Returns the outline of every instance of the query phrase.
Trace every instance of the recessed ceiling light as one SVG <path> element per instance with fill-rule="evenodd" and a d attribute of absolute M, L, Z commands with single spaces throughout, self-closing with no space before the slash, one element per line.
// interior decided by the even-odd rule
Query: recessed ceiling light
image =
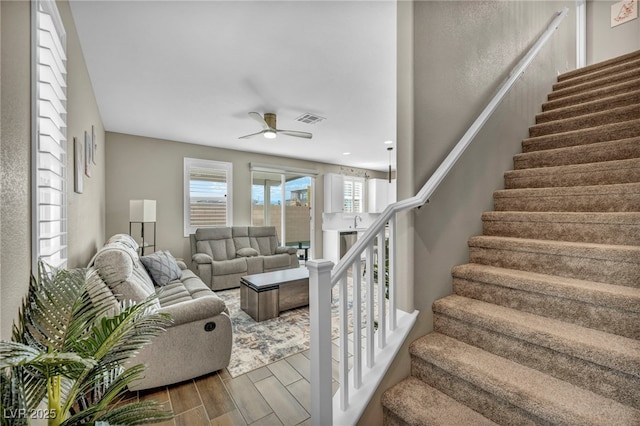
<path fill-rule="evenodd" d="M 343 155 L 348 156 L 346 155 L 351 155 L 351 152 L 343 152 Z"/>
<path fill-rule="evenodd" d="M 383 142 L 385 143 L 384 144 L 390 145 L 388 144 L 393 144 L 393 141 L 391 140 L 387 140 Z"/>

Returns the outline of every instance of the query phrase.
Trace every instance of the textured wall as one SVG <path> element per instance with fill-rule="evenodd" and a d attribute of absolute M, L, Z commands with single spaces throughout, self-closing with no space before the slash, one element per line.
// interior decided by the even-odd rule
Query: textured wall
<path fill-rule="evenodd" d="M 1 164 L 0 225 L 1 234 L 0 247 L 0 338 L 5 339 L 10 337 L 12 324 L 29 283 L 31 262 L 30 201 L 30 98 L 30 36 L 29 32 L 30 6 L 29 2 L 1 1 L 0 6 L 1 12 L 1 49 L 0 53 L 1 79 L 1 131 L 0 160 Z"/>
<path fill-rule="evenodd" d="M 189 239 L 183 235 L 183 158 L 187 157 L 228 162 L 233 163 L 233 225 L 247 225 L 251 223 L 251 172 L 249 166 L 251 162 L 272 165 L 276 167 L 289 167 L 316 170 L 320 178 L 316 179 L 314 200 L 316 205 L 315 228 L 315 248 L 316 258 L 321 257 L 322 249 L 322 226 L 323 183 L 322 174 L 330 172 L 340 173 L 339 166 L 231 150 L 215 148 L 192 144 L 107 132 L 107 197 L 106 230 L 107 236 L 121 232 L 128 233 L 129 215 L 129 199 L 150 199 L 157 200 L 157 231 L 158 249 L 169 250 L 175 256 L 190 261 L 191 257 Z M 368 171 L 372 177 L 385 177 L 384 173 Z"/>
<path fill-rule="evenodd" d="M 429 2 L 415 3 L 415 48 L 414 55 L 415 137 L 414 164 L 416 184 L 421 186 L 425 182 L 479 114 L 510 70 L 548 25 L 556 12 L 566 5 L 574 13 L 574 2 L 541 2 L 537 1 L 507 2 L 482 1 L 464 2 Z M 426 206 L 415 213 L 414 294 L 416 307 L 421 310 L 421 326 L 426 332 L 432 329 L 431 305 L 434 300 L 452 293 L 451 267 L 468 261 L 467 238 L 481 233 L 481 212 L 492 209 L 492 192 L 503 187 L 503 173 L 512 168 L 512 156 L 521 151 L 520 141 L 528 135 L 528 130 L 558 73 L 575 68 L 575 20 L 567 18 L 475 139 Z"/>
<path fill-rule="evenodd" d="M 640 49 L 640 18 L 628 22 L 611 28 L 610 24 L 611 6 L 619 2 L 619 0 L 613 1 L 599 1 L 587 0 L 587 64 L 591 64 L 602 61 Z"/>
<path fill-rule="evenodd" d="M 0 338 L 10 338 L 11 327 L 19 306 L 28 288 L 31 264 L 31 190 L 30 186 L 31 106 L 31 90 L 30 1 L 1 1 L 0 5 L 1 11 L 1 107 L 1 173 L 0 232 Z M 57 3 L 67 33 L 68 79 L 67 97 L 68 121 L 68 239 L 70 267 L 84 266 L 104 240 L 104 201 L 105 197 L 104 158 L 104 132 L 67 1 Z M 93 166 L 91 178 L 85 178 L 85 194 L 73 194 L 73 136 L 83 137 L 84 130 L 90 131 L 92 123 L 96 127 L 100 148 L 97 165 Z"/>

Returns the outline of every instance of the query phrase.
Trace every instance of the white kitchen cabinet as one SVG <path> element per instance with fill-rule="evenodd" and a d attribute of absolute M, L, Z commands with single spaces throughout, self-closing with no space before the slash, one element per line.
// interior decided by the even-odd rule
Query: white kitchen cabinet
<path fill-rule="evenodd" d="M 339 174 L 327 173 L 324 177 L 324 213 L 331 213 L 342 212 L 344 207 L 344 176 Z"/>
<path fill-rule="evenodd" d="M 390 204 L 396 202 L 396 181 L 394 178 L 390 184 L 387 179 L 369 179 L 368 184 L 368 211 L 372 213 L 377 213 L 381 212 Z"/>

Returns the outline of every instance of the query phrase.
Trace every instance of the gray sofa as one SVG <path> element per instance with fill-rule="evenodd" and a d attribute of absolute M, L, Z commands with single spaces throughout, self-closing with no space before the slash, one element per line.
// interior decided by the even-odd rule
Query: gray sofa
<path fill-rule="evenodd" d="M 149 267 L 149 260 L 157 257 L 149 256 L 139 257 L 137 251 L 138 247 L 134 239 L 124 233 L 113 236 L 97 253 L 89 266 L 96 268 L 113 296 L 114 309 L 119 310 L 117 301 L 129 300 L 140 301 L 155 293 L 159 301 L 158 311 L 172 315 L 173 324 L 140 351 L 129 363 L 146 365 L 143 379 L 130 386 L 130 390 L 147 389 L 179 382 L 225 368 L 229 363 L 232 345 L 232 329 L 228 310 L 224 302 L 191 271 L 183 262 L 173 259 L 174 273 L 178 278 L 166 282 L 160 287 L 155 284 L 142 261 Z M 155 272 L 154 277 L 159 281 Z"/>
<path fill-rule="evenodd" d="M 275 226 L 235 226 L 229 227 L 199 228 L 196 233 L 190 235 L 193 267 L 199 277 L 213 290 L 219 290 L 239 287 L 242 276 L 272 271 L 299 267 L 299 261 L 297 255 L 297 249 L 279 245 Z"/>

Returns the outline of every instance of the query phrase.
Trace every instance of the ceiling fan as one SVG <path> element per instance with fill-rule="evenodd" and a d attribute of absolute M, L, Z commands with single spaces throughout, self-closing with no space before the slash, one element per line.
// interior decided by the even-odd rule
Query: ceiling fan
<path fill-rule="evenodd" d="M 276 114 L 272 113 L 265 113 L 264 117 L 256 112 L 250 112 L 249 115 L 250 116 L 261 124 L 263 128 L 263 130 L 259 132 L 243 136 L 238 139 L 245 139 L 262 134 L 265 138 L 272 139 L 276 138 L 276 134 L 281 134 L 296 137 L 311 139 L 313 134 L 307 132 L 276 129 Z"/>

